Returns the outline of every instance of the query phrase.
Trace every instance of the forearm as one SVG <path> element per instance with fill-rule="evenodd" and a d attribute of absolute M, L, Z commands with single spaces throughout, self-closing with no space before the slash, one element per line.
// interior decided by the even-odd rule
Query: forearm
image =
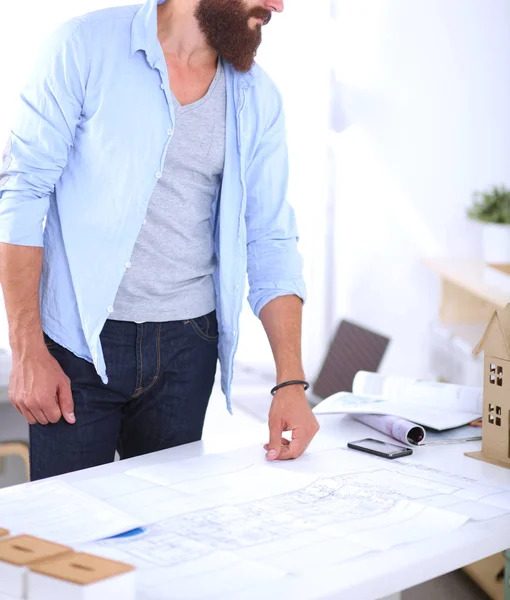
<path fill-rule="evenodd" d="M 39 288 L 42 269 L 43 251 L 42 247 L 31 247 L 0 243 L 0 283 L 3 292 L 9 327 L 9 335 L 10 343 L 13 354 L 21 357 L 30 351 L 44 346 L 40 314 L 40 307 Z"/>
<path fill-rule="evenodd" d="M 260 317 L 269 340 L 275 360 L 278 384 L 286 381 L 298 379 L 305 379 L 302 361 L 301 345 L 302 341 L 302 320 L 303 302 L 299 297 L 292 295 L 275 298 L 264 306 L 260 313 Z"/>

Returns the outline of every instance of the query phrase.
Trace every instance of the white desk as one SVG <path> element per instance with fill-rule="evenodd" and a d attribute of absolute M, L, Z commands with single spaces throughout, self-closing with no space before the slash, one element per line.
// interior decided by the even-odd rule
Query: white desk
<path fill-rule="evenodd" d="M 374 552 L 335 566 L 330 578 L 312 571 L 303 576 L 285 584 L 285 597 L 291 597 L 295 600 L 374 600 L 395 594 L 403 590 L 504 550 L 510 546 L 510 514 L 496 519 L 480 522 L 470 522 L 458 529 L 442 537 L 396 547 L 383 553 Z M 439 447 L 418 448 L 410 459 L 426 466 L 445 470 L 476 479 L 484 477 L 493 485 L 510 484 L 510 471 L 464 457 L 463 452 L 478 449 L 480 442 Z M 133 468 L 200 456 L 210 451 L 202 442 L 178 448 L 64 476 L 59 479 L 70 484 L 101 476 L 124 472 Z M 310 449 L 310 453 L 334 448 L 347 442 L 368 436 L 381 438 L 385 437 L 362 425 L 337 416 L 320 417 L 322 430 Z M 262 597 L 269 600 L 282 598 L 282 588 L 269 586 L 261 596 L 261 591 L 246 590 L 242 595 L 243 600 L 258 600 Z M 265 427 L 260 428 L 260 442 L 265 441 Z M 373 458 L 380 468 L 383 459 Z M 254 442 L 253 438 L 245 440 L 248 445 Z M 211 576 L 211 587 L 214 588 L 214 578 Z M 306 456 L 299 460 L 312 460 Z M 223 441 L 222 450 L 227 447 Z M 292 466 L 299 467 L 296 461 Z"/>

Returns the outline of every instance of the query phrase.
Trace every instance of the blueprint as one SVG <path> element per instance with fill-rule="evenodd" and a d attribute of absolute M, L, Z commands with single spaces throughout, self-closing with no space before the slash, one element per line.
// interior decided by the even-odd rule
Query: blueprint
<path fill-rule="evenodd" d="M 134 470 L 125 474 L 125 489 L 142 487 L 135 492 L 110 498 L 109 502 L 129 513 L 131 507 L 155 504 L 154 499 L 170 494 L 169 515 L 150 524 L 144 533 L 131 538 L 106 540 L 89 545 L 86 550 L 135 564 L 138 568 L 139 586 L 144 598 L 187 599 L 233 597 L 248 587 L 302 576 L 308 569 L 331 567 L 370 553 L 388 550 L 396 546 L 442 536 L 472 520 L 488 520 L 510 512 L 510 489 L 492 487 L 471 479 L 402 460 L 394 463 L 354 454 L 343 449 L 334 449 L 312 455 L 294 463 L 274 465 L 250 462 L 250 457 L 237 454 L 191 459 L 174 465 L 164 464 Z M 203 463 L 204 458 L 210 461 L 211 475 Z M 158 517 L 165 513 L 155 509 Z"/>

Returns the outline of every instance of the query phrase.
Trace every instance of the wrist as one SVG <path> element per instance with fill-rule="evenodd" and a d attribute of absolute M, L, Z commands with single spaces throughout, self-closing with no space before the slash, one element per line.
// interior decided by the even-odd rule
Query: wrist
<path fill-rule="evenodd" d="M 24 358 L 30 355 L 38 354 L 46 349 L 46 345 L 44 341 L 42 330 L 40 332 L 28 334 L 12 334 L 9 341 L 13 358 Z"/>
<path fill-rule="evenodd" d="M 276 382 L 276 386 L 286 382 L 298 380 L 299 381 L 305 381 L 306 377 L 303 369 L 292 369 L 294 370 L 289 370 L 277 372 Z"/>

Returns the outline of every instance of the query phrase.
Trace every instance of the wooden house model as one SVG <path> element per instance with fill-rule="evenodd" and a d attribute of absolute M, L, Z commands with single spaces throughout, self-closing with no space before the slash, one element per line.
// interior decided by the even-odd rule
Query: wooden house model
<path fill-rule="evenodd" d="M 473 352 L 476 356 L 484 351 L 483 411 L 482 442 L 482 450 L 481 455 L 476 457 L 491 462 L 504 464 L 510 468 L 510 303 L 503 309 L 495 310 L 480 341 Z"/>

